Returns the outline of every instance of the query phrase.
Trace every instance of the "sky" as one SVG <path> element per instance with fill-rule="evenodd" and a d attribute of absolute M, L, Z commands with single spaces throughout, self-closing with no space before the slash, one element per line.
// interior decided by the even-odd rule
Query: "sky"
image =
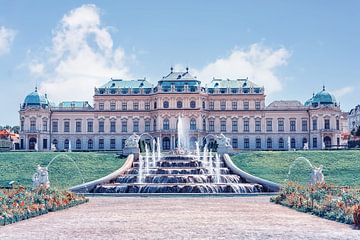
<path fill-rule="evenodd" d="M 19 125 L 19 107 L 26 96 L 37 86 L 42 94 L 47 93 L 49 100 L 55 103 L 70 100 L 86 100 L 92 102 L 94 87 L 103 85 L 112 78 L 123 79 L 136 79 L 145 78 L 154 84 L 169 72 L 171 66 L 178 70 L 183 70 L 188 66 L 190 72 L 205 84 L 210 82 L 212 78 L 234 79 L 247 77 L 256 83 L 265 87 L 267 105 L 275 100 L 298 100 L 303 103 L 315 93 L 321 91 L 323 85 L 335 96 L 343 111 L 348 111 L 360 102 L 360 1 L 336 1 L 332 0 L 314 1 L 207 1 L 203 0 L 193 1 L 73 1 L 10 1 L 0 0 L 0 125 Z"/>

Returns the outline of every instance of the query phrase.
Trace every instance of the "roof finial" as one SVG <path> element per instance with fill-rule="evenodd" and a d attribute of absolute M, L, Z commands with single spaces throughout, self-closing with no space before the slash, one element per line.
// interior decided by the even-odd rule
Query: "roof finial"
<path fill-rule="evenodd" d="M 173 73 L 173 66 L 171 66 L 170 71 L 171 69 L 171 73 Z"/>
<path fill-rule="evenodd" d="M 323 91 L 325 91 L 325 85 L 323 85 Z"/>
<path fill-rule="evenodd" d="M 186 71 L 188 74 L 189 68 L 189 67 L 186 67 Z"/>

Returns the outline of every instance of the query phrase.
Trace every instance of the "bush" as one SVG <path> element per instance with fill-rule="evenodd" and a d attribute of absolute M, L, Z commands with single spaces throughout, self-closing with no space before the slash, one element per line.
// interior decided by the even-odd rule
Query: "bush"
<path fill-rule="evenodd" d="M 360 224 L 360 190 L 347 187 L 337 187 L 324 183 L 313 185 L 302 185 L 292 182 L 288 182 L 277 196 L 271 198 L 272 202 L 296 209 L 296 210 L 304 212 L 309 212 L 320 217 L 348 224 L 353 224 L 358 227 Z"/>
<path fill-rule="evenodd" d="M 60 191 L 53 189 L 40 188 L 32 190 L 27 189 L 24 187 L 20 186 L 13 189 L 0 189 L 0 225 L 4 225 L 9 224 L 47 213 L 53 211 L 55 211 L 71 207 L 89 201 L 85 197 L 77 195 L 68 191 Z"/>

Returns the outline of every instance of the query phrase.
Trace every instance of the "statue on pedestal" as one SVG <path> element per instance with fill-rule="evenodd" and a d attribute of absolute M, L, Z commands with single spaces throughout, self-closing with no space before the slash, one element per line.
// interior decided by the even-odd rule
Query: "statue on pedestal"
<path fill-rule="evenodd" d="M 315 184 L 322 183 L 326 182 L 324 180 L 324 176 L 322 172 L 323 168 L 323 166 L 321 165 L 318 167 L 313 167 L 312 172 L 310 176 L 310 184 L 314 185 Z"/>

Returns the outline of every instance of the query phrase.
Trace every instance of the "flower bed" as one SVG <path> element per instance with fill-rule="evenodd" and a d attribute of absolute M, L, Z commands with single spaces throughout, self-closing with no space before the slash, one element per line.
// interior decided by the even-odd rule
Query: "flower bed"
<path fill-rule="evenodd" d="M 68 208 L 89 201 L 85 197 L 77 195 L 71 192 L 65 191 L 60 191 L 53 189 L 40 188 L 33 190 L 29 190 L 21 186 L 13 189 L 0 189 L 0 226 L 13 223 L 50 212 Z"/>
<path fill-rule="evenodd" d="M 290 182 L 284 186 L 280 194 L 271 198 L 271 201 L 303 212 L 308 212 L 324 218 L 349 224 L 353 224 L 358 228 L 360 225 L 360 190 L 347 187 L 337 187 L 323 183 L 324 184 L 308 185 L 306 186 Z"/>

